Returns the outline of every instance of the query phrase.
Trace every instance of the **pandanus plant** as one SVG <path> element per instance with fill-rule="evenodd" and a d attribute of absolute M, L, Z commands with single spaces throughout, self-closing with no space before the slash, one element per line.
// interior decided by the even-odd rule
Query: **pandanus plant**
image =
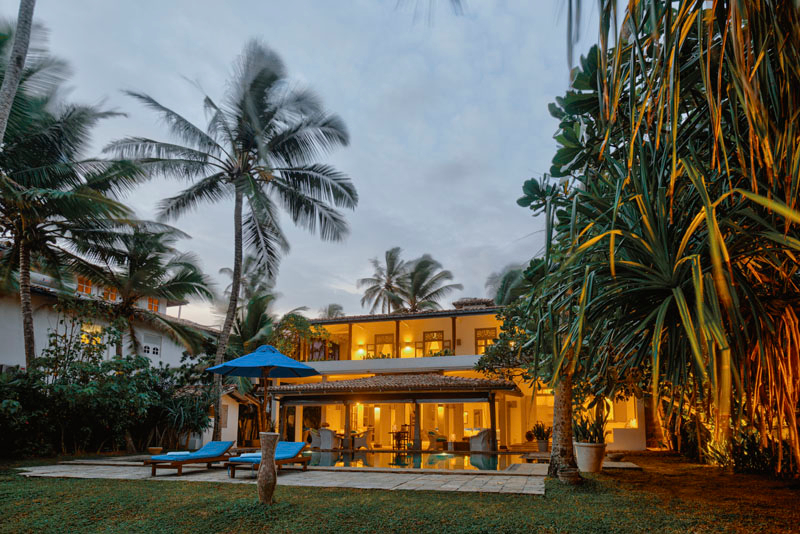
<path fill-rule="evenodd" d="M 597 377 L 612 368 L 620 372 L 648 369 L 654 400 L 667 391 L 672 414 L 689 400 L 701 407 L 717 448 L 729 443 L 732 431 L 746 425 L 760 429 L 762 445 L 774 448 L 781 464 L 782 440 L 787 439 L 795 469 L 800 463 L 797 408 L 800 403 L 800 292 L 796 256 L 800 246 L 798 191 L 800 184 L 800 131 L 795 124 L 800 107 L 800 72 L 789 66 L 800 64 L 800 18 L 794 3 L 773 1 L 715 3 L 638 1 L 629 3 L 619 26 L 611 23 L 616 13 L 611 2 L 603 2 L 600 46 L 591 51 L 574 72 L 571 90 L 550 109 L 560 122 L 553 175 L 570 177 L 570 184 L 546 206 L 556 211 L 556 232 L 566 245 L 566 254 L 544 299 L 550 307 L 575 310 L 557 353 L 562 357 L 580 350 L 581 368 Z M 522 204 L 545 210 L 542 197 L 528 184 Z"/>

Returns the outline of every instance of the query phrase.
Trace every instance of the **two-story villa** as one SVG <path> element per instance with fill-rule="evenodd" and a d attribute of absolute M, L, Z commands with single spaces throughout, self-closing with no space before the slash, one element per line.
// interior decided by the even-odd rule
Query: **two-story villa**
<path fill-rule="evenodd" d="M 48 345 L 48 335 L 58 329 L 60 316 L 55 307 L 60 295 L 68 291 L 80 298 L 93 299 L 112 303 L 117 301 L 119 297 L 114 289 L 100 286 L 87 279 L 80 276 L 65 288 L 60 288 L 53 278 L 37 272 L 31 272 L 35 346 L 38 354 Z M 5 348 L 0 355 L 0 366 L 25 366 L 24 345 L 22 334 L 22 320 L 18 294 L 0 295 L 0 332 Z M 162 364 L 173 366 L 180 366 L 185 348 L 160 331 L 147 324 L 136 324 L 135 329 L 142 355 L 147 356 L 155 366 Z M 165 316 L 169 307 L 179 306 L 187 303 L 150 297 L 141 299 L 137 304 L 140 308 Z M 88 340 L 104 326 L 101 321 L 87 319 L 80 327 L 84 338 Z M 210 335 L 218 335 L 215 329 L 169 316 L 170 321 L 177 321 Z M 123 341 L 124 351 L 127 352 L 130 339 L 128 333 L 124 333 Z M 115 354 L 115 347 L 109 347 L 108 354 L 109 359 Z"/>
<path fill-rule="evenodd" d="M 315 368 L 322 375 L 306 379 L 284 380 L 269 389 L 279 408 L 281 432 L 289 439 L 305 440 L 309 429 L 328 428 L 345 437 L 355 432 L 366 433 L 370 448 L 395 448 L 399 445 L 419 449 L 432 448 L 431 439 L 442 447 L 466 450 L 471 436 L 486 435 L 491 450 L 518 449 L 525 441 L 525 434 L 538 420 L 552 425 L 553 398 L 551 390 L 533 391 L 531 385 L 520 380 L 514 383 L 490 378 L 474 370 L 479 357 L 497 337 L 501 324 L 496 315 L 499 309 L 483 299 L 466 299 L 453 304 L 455 309 L 407 313 L 353 316 L 312 321 L 327 332 L 327 339 L 319 339 L 301 347 L 295 357 Z M 644 405 L 640 400 L 631 399 L 610 404 L 610 449 L 645 449 Z"/>

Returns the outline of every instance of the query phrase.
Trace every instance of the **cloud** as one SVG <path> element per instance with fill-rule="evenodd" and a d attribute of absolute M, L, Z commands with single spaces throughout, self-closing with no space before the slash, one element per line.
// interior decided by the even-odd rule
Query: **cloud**
<path fill-rule="evenodd" d="M 347 214 L 352 234 L 342 243 L 326 243 L 293 227 L 286 216 L 281 218 L 293 247 L 283 262 L 277 288 L 282 295 L 276 306 L 279 311 L 305 305 L 314 310 L 336 301 L 349 313 L 362 312 L 355 280 L 370 273 L 369 259 L 396 245 L 404 248 L 407 258 L 430 252 L 465 285 L 458 296 L 483 295 L 485 278 L 508 263 L 525 261 L 542 250 L 542 224 L 514 203 L 526 178 L 548 171 L 555 146 L 552 136 L 558 123 L 547 114 L 547 104 L 565 90 L 567 79 L 565 23 L 559 2 L 469 2 L 469 12 L 460 18 L 438 8 L 431 24 L 395 8 L 395 1 L 358 0 L 351 2 L 264 2 L 193 0 L 114 2 L 70 1 L 37 4 L 37 18 L 51 29 L 52 49 L 73 64 L 73 98 L 86 103 L 106 100 L 108 106 L 128 113 L 128 117 L 106 121 L 96 130 L 94 147 L 97 151 L 110 140 L 132 134 L 164 139 L 165 132 L 157 117 L 120 93 L 121 88 L 145 91 L 197 123 L 204 124 L 200 90 L 186 79 L 195 80 L 207 93 L 220 100 L 233 61 L 247 39 L 257 36 L 283 57 L 291 76 L 319 93 L 329 109 L 343 116 L 351 133 L 352 145 L 331 155 L 327 161 L 352 177 L 361 195 L 358 210 Z M 228 282 L 216 273 L 232 263 L 232 205 L 225 203 L 203 207 L 173 223 L 194 237 L 180 245 L 199 254 L 206 272 L 223 288 Z M 153 217 L 159 200 L 182 189 L 187 183 L 156 179 L 132 193 L 127 200 L 142 217 Z M 182 310 L 182 316 L 202 322 L 218 323 L 209 305 L 193 303 Z"/>

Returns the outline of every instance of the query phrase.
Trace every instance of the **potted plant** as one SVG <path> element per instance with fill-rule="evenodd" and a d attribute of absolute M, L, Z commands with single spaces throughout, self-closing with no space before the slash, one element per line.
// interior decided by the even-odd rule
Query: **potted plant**
<path fill-rule="evenodd" d="M 606 448 L 605 435 L 606 417 L 598 418 L 591 420 L 585 416 L 580 416 L 580 418 L 573 422 L 574 446 L 575 455 L 578 468 L 580 472 L 595 473 L 601 470 Z"/>
<path fill-rule="evenodd" d="M 546 426 L 543 422 L 539 421 L 534 424 L 531 432 L 537 441 L 538 451 L 541 452 L 547 452 L 549 442 L 552 432 L 552 427 Z"/>

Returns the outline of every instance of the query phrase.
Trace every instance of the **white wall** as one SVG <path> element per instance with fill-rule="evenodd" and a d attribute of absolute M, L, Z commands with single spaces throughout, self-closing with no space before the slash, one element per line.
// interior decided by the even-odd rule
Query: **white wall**
<path fill-rule="evenodd" d="M 18 295 L 0 296 L 0 365 L 16 365 L 25 366 L 24 347 L 22 332 L 22 319 Z M 49 331 L 57 329 L 59 316 L 53 307 L 56 302 L 55 297 L 34 293 L 32 297 L 36 354 L 40 355 L 42 350 L 47 347 Z M 171 340 L 164 334 L 146 326 L 136 325 L 136 331 L 141 343 L 147 335 L 152 341 L 160 342 L 159 354 L 142 354 L 148 357 L 155 367 L 160 363 L 167 364 L 173 367 L 179 366 L 182 355 L 185 349 Z M 125 353 L 128 353 L 129 339 L 126 335 L 125 344 Z M 112 346 L 109 350 L 109 358 L 115 354 Z"/>
<path fill-rule="evenodd" d="M 237 446 L 238 426 L 238 414 L 239 406 L 238 402 L 227 395 L 222 396 L 223 414 L 227 406 L 227 417 L 223 419 L 221 431 L 221 441 L 234 441 L 234 446 Z M 201 445 L 212 441 L 213 431 L 213 425 L 207 428 L 203 434 Z"/>

